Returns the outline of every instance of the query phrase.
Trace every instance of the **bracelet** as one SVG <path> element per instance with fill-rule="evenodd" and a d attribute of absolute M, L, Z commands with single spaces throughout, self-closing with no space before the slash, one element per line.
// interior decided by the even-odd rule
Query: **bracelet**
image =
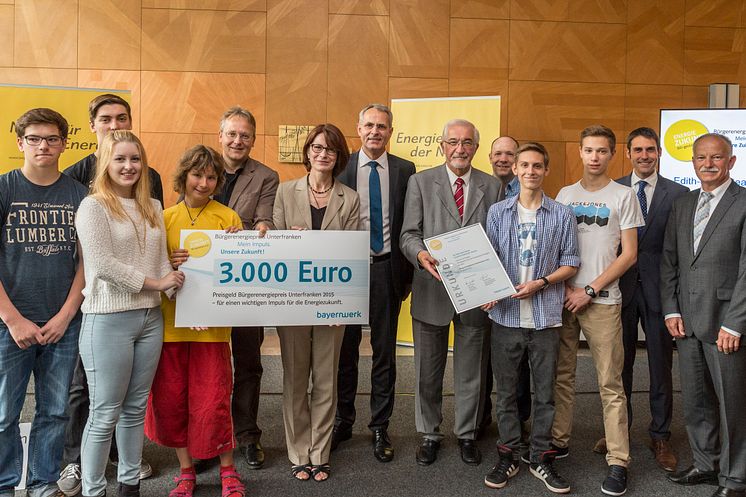
<path fill-rule="evenodd" d="M 541 288 L 543 289 L 549 286 L 550 286 L 550 284 L 549 280 L 545 277 L 541 277 L 540 279 L 544 282 L 544 286 Z"/>

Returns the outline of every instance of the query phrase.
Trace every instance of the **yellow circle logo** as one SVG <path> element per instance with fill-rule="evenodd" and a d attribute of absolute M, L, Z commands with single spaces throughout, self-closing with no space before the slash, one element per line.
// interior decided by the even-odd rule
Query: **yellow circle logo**
<path fill-rule="evenodd" d="M 693 155 L 692 148 L 693 142 L 700 136 L 709 132 L 707 128 L 699 121 L 688 119 L 683 119 L 672 124 L 668 129 L 664 137 L 664 146 L 669 155 L 677 160 L 684 162 L 691 161 Z"/>
<path fill-rule="evenodd" d="M 184 248 L 188 250 L 190 257 L 198 258 L 207 254 L 211 247 L 211 240 L 209 236 L 201 232 L 195 232 L 188 235 L 184 241 Z"/>
<path fill-rule="evenodd" d="M 429 241 L 430 248 L 434 250 L 441 250 L 442 248 L 442 243 L 440 240 L 436 239 Z"/>

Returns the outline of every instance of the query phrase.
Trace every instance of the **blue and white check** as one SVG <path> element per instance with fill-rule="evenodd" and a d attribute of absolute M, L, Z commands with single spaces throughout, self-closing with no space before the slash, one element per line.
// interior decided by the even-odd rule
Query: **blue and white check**
<path fill-rule="evenodd" d="M 533 271 L 533 278 L 538 279 L 554 272 L 561 266 L 580 267 L 580 262 L 576 218 L 570 208 L 555 201 L 544 195 L 541 206 L 538 210 L 536 220 L 536 249 Z M 501 261 L 513 285 L 519 284 L 519 267 L 520 245 L 518 238 L 519 221 L 516 203 L 519 196 L 515 196 L 495 204 L 490 208 L 486 223 L 487 236 Z M 556 283 L 532 295 L 532 312 L 536 329 L 542 329 L 561 325 L 564 296 L 564 283 Z M 489 317 L 502 326 L 520 328 L 520 300 L 506 297 L 490 310 Z"/>

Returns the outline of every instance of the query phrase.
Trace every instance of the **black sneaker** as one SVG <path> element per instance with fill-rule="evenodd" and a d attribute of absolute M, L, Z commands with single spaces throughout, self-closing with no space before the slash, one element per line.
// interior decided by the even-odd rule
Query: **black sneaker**
<path fill-rule="evenodd" d="M 484 482 L 486 486 L 497 489 L 502 488 L 506 485 L 509 479 L 517 474 L 519 470 L 518 458 L 514 458 L 513 451 L 503 446 L 498 446 L 499 460 L 498 462 L 485 477 Z"/>
<path fill-rule="evenodd" d="M 620 496 L 626 493 L 627 487 L 627 470 L 625 467 L 618 465 L 610 465 L 608 469 L 607 475 L 602 484 L 601 490 L 604 494 L 614 496 Z"/>
<path fill-rule="evenodd" d="M 550 449 L 556 453 L 555 455 L 555 459 L 559 459 L 566 458 L 569 454 L 569 447 L 561 447 L 557 446 L 553 443 L 550 444 Z"/>
<path fill-rule="evenodd" d="M 565 479 L 558 474 L 553 466 L 553 461 L 554 457 L 550 456 L 542 456 L 542 462 L 535 464 L 530 464 L 529 468 L 532 475 L 540 479 L 551 492 L 563 494 L 570 492 L 570 485 Z"/>

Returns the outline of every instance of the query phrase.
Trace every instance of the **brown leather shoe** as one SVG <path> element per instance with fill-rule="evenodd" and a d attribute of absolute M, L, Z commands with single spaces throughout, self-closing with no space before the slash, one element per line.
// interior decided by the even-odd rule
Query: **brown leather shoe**
<path fill-rule="evenodd" d="M 592 449 L 593 452 L 598 454 L 605 455 L 606 455 L 607 451 L 607 447 L 606 440 L 605 438 L 600 438 L 596 443 Z"/>
<path fill-rule="evenodd" d="M 677 458 L 673 451 L 669 442 L 662 439 L 658 440 L 652 439 L 650 447 L 653 452 L 658 465 L 664 470 L 668 472 L 672 472 L 676 470 L 677 462 Z"/>

